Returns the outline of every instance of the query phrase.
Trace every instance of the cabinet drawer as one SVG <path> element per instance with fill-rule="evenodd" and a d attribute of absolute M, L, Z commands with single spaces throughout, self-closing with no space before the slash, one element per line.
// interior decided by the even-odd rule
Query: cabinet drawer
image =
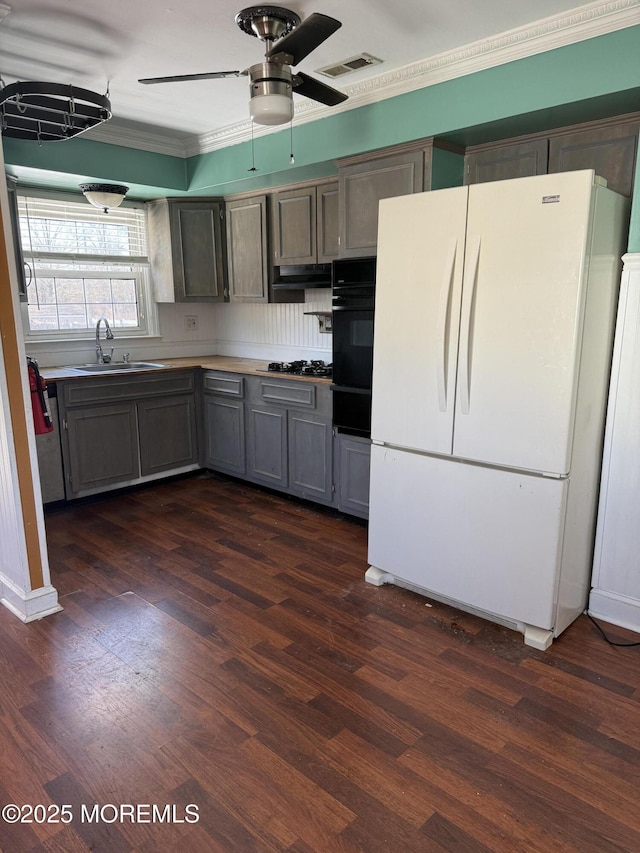
<path fill-rule="evenodd" d="M 272 403 L 278 403 L 295 406 L 297 408 L 303 408 L 316 409 L 316 388 L 314 384 L 302 381 L 284 382 L 275 382 L 267 380 L 260 380 L 259 391 L 259 397 L 263 400 Z"/>
<path fill-rule="evenodd" d="M 204 375 L 204 389 L 205 393 L 213 393 L 240 398 L 244 397 L 244 376 L 233 376 L 222 373 L 206 372 Z"/>
<path fill-rule="evenodd" d="M 194 392 L 194 371 L 182 372 L 170 371 L 133 380 L 126 376 L 112 376 L 107 379 L 80 379 L 62 383 L 64 401 L 67 407 L 104 402 L 125 400 Z"/>

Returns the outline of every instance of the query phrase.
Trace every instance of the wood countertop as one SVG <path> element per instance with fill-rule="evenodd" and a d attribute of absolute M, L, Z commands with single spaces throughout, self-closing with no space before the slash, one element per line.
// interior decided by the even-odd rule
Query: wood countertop
<path fill-rule="evenodd" d="M 155 361 L 164 367 L 131 370 L 126 368 L 104 372 L 91 372 L 78 370 L 72 367 L 61 366 L 57 367 L 40 367 L 40 374 L 47 382 L 51 382 L 112 376 L 137 375 L 160 371 L 165 372 L 170 369 L 198 368 L 253 375 L 268 375 L 273 378 L 289 379 L 299 381 L 330 384 L 332 380 L 324 377 L 308 376 L 303 376 L 273 372 L 267 370 L 269 362 L 257 359 L 223 356 L 198 356 L 200 357 L 164 358 Z"/>

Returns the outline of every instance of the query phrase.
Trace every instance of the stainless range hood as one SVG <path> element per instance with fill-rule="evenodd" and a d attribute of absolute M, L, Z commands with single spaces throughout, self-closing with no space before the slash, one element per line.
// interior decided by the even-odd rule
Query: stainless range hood
<path fill-rule="evenodd" d="M 274 277 L 272 289 L 292 289 L 331 288 L 331 264 L 323 264 L 284 265 L 274 268 Z"/>

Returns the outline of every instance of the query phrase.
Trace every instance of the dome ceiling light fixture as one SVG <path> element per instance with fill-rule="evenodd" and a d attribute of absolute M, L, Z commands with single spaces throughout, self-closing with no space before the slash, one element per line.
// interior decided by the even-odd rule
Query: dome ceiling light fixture
<path fill-rule="evenodd" d="M 101 95 L 85 89 L 66 84 L 39 82 L 16 82 L 0 88 L 0 128 L 3 136 L 41 142 L 65 140 L 78 135 L 112 118 L 111 104 L 107 94 Z"/>
<path fill-rule="evenodd" d="M 242 31 L 261 40 L 266 48 L 264 61 L 253 65 L 243 71 L 224 71 L 139 79 L 140 83 L 151 84 L 248 76 L 250 84 L 250 115 L 254 123 L 264 125 L 278 125 L 291 122 L 294 112 L 292 93 L 296 92 L 327 106 L 334 106 L 347 100 L 347 95 L 303 73 L 291 70 L 342 26 L 337 19 L 318 13 L 313 13 L 302 22 L 296 13 L 278 6 L 254 6 L 242 10 L 236 15 L 235 22 Z"/>
<path fill-rule="evenodd" d="M 90 204 L 108 214 L 109 210 L 117 207 L 121 205 L 130 187 L 118 184 L 96 183 L 84 183 L 79 185 L 85 197 Z"/>

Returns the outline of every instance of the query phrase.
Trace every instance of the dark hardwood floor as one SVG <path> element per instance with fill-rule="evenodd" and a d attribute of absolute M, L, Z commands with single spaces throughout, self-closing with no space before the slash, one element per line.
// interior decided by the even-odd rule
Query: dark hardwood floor
<path fill-rule="evenodd" d="M 213 475 L 198 475 L 55 510 L 46 514 L 51 570 L 65 611 L 27 626 L 0 607 L 0 803 L 46 807 L 19 813 L 32 822 L 13 823 L 10 809 L 0 821 L 2 851 L 240 853 L 487 853 L 609 853 L 640 850 L 640 648 L 612 648 L 583 616 L 545 653 L 526 648 L 520 635 L 399 589 L 366 585 L 366 525 Z M 605 626 L 615 639 L 638 639 L 635 635 Z"/>

